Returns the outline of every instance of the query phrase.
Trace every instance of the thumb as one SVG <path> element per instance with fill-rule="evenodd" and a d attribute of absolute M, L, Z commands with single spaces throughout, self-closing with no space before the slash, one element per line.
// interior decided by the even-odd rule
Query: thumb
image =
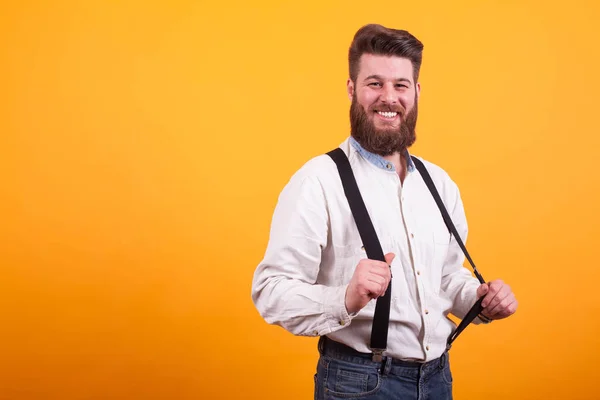
<path fill-rule="evenodd" d="M 392 262 L 395 257 L 395 254 L 393 253 L 389 253 L 385 255 L 385 262 L 389 265 L 391 265 Z"/>
<path fill-rule="evenodd" d="M 487 283 L 484 283 L 479 286 L 477 290 L 477 297 L 480 298 L 487 294 L 489 290 Z"/>

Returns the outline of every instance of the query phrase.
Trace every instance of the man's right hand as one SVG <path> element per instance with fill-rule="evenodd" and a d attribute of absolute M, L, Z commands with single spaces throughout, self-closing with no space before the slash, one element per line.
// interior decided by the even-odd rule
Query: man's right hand
<path fill-rule="evenodd" d="M 391 278 L 391 271 L 390 266 L 395 256 L 393 253 L 387 253 L 385 257 L 386 262 L 376 261 L 368 259 L 364 259 L 359 262 L 347 288 L 345 296 L 345 305 L 348 313 L 354 313 L 360 311 L 370 300 L 375 299 L 385 294 Z"/>

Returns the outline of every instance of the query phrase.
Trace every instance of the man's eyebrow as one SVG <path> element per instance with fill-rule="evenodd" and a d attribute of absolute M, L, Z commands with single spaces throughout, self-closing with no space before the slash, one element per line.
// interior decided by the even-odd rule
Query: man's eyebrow
<path fill-rule="evenodd" d="M 378 75 L 370 75 L 364 79 L 365 81 L 370 79 L 383 80 L 385 79 L 382 76 Z M 407 82 L 412 84 L 412 82 L 410 79 L 406 78 L 398 78 L 394 80 L 397 82 Z"/>

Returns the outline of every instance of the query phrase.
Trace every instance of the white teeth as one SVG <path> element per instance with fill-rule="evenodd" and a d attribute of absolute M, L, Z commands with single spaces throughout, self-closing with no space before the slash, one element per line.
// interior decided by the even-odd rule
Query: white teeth
<path fill-rule="evenodd" d="M 396 116 L 397 114 L 397 112 L 384 112 L 378 111 L 378 113 L 384 117 L 388 118 L 392 118 Z"/>

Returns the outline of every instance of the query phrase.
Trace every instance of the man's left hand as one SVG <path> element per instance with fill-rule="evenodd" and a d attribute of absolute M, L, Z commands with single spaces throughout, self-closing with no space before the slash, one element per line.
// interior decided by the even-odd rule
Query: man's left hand
<path fill-rule="evenodd" d="M 496 320 L 505 318 L 515 313 L 517 308 L 518 303 L 509 285 L 508 285 L 501 280 L 495 280 L 481 285 L 477 290 L 477 297 L 479 298 L 485 296 L 482 303 L 483 309 L 482 314 L 489 319 Z"/>

